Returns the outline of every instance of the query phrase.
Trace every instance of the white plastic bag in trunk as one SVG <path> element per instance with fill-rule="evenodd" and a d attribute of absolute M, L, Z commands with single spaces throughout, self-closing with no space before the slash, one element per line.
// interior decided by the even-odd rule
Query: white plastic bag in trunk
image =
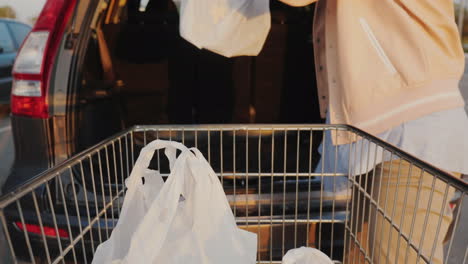
<path fill-rule="evenodd" d="M 180 18 L 180 32 L 181 36 L 199 48 L 203 48 L 227 57 L 242 56 L 254 56 L 258 55 L 262 48 L 270 29 L 271 21 L 269 6 L 269 0 L 173 0 L 179 8 Z"/>
<path fill-rule="evenodd" d="M 255 263 L 257 244 L 256 235 L 238 228 L 222 187 L 216 175 L 202 155 L 197 149 L 188 150 L 184 145 L 174 142 L 157 140 L 152 142 L 142 149 L 130 176 L 126 181 L 127 191 L 119 221 L 110 238 L 98 247 L 92 264 L 105 263 L 183 263 L 194 264 L 223 263 L 227 264 L 250 263 Z M 158 172 L 148 172 L 148 167 L 155 150 L 165 148 L 165 152 L 170 162 L 171 172 L 165 184 Z M 182 152 L 176 160 L 176 149 L 180 149 Z M 146 177 L 143 185 L 141 177 Z"/>

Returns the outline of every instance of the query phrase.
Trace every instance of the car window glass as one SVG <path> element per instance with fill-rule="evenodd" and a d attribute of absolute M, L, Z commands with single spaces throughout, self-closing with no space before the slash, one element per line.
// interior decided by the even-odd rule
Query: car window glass
<path fill-rule="evenodd" d="M 0 46 L 3 50 L 4 53 L 12 52 L 15 50 L 13 41 L 12 39 L 9 31 L 6 24 L 0 22 Z"/>
<path fill-rule="evenodd" d="M 23 41 L 31 29 L 28 27 L 24 25 L 15 23 L 10 23 L 9 25 L 13 34 L 13 36 L 15 40 L 18 45 L 21 45 Z"/>

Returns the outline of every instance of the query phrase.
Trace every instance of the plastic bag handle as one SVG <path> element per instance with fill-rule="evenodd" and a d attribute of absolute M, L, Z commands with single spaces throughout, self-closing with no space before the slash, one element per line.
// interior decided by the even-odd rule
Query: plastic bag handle
<path fill-rule="evenodd" d="M 152 263 L 159 253 L 167 236 L 169 228 L 175 216 L 180 196 L 183 194 L 185 170 L 187 166 L 190 166 L 187 161 L 189 157 L 194 155 L 185 147 L 182 147 L 182 152 L 178 157 L 170 176 L 164 184 L 159 194 L 152 203 L 146 215 L 140 224 L 140 226 L 135 232 L 134 237 L 131 238 L 131 244 L 127 254 L 121 263 L 123 264 L 140 263 Z M 176 153 L 174 149 L 184 145 L 178 143 L 175 148 L 166 145 L 166 149 L 172 149 L 168 153 L 172 158 L 172 150 Z M 153 238 L 150 244 L 137 238 L 147 236 Z M 159 225 L 151 226 L 156 219 Z M 142 161 L 140 165 L 144 163 Z"/>
<path fill-rule="evenodd" d="M 143 175 L 144 170 L 147 169 L 156 150 L 165 148 L 165 154 L 169 161 L 171 172 L 174 167 L 176 160 L 176 154 L 177 148 L 183 152 L 188 151 L 187 147 L 180 143 L 179 142 L 162 140 L 157 139 L 151 142 L 142 149 L 129 177 L 125 182 L 126 188 L 132 188 L 139 180 L 137 175 Z"/>
<path fill-rule="evenodd" d="M 185 178 L 192 176 L 195 182 L 201 186 L 208 184 L 216 188 L 209 191 L 224 194 L 221 184 L 215 173 L 211 168 L 201 152 L 195 148 L 188 149 L 185 147 L 180 147 L 183 151 L 177 159 L 170 176 L 164 184 L 159 194 L 152 203 L 146 215 L 132 238 L 131 244 L 128 252 L 121 264 L 142 263 L 154 263 L 158 255 L 160 255 L 164 244 L 166 241 L 168 233 L 176 215 L 180 200 L 180 195 L 184 195 L 184 189 L 187 183 Z M 151 243 L 140 239 L 142 237 L 151 237 Z M 224 198 L 224 207 L 229 208 L 228 200 Z M 169 149 L 168 156 L 173 155 L 169 152 L 176 149 L 172 146 L 167 149 Z M 183 144 L 176 144 L 175 147 L 179 147 Z M 145 166 L 147 163 L 138 163 Z M 199 228 L 194 225 L 190 228 Z M 229 209 L 227 213 L 233 214 Z M 141 155 L 147 155 L 146 151 Z M 235 225 L 235 221 L 231 224 Z M 186 174 L 191 172 L 191 175 Z"/>
<path fill-rule="evenodd" d="M 211 166 L 199 149 L 195 148 L 188 149 L 194 153 L 195 153 L 196 158 L 206 166 L 203 167 L 208 169 L 208 173 L 211 181 L 218 181 L 219 183 L 219 179 L 215 172 L 212 170 Z"/>
<path fill-rule="evenodd" d="M 196 154 L 195 155 L 198 161 L 202 164 L 202 168 L 204 168 L 208 175 L 211 181 L 214 185 L 213 186 L 218 189 L 218 191 L 225 195 L 225 192 L 221 182 L 217 175 L 213 170 L 211 166 L 202 153 L 196 148 L 190 148 L 190 152 L 191 151 Z M 225 200 L 225 202 L 228 209 L 230 206 L 227 200 Z"/>

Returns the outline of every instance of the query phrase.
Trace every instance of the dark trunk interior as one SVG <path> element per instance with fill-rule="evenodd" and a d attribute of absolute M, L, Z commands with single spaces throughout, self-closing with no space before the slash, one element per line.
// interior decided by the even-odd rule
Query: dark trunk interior
<path fill-rule="evenodd" d="M 112 63 L 113 78 L 106 78 L 102 60 L 102 45 L 95 34 L 90 40 L 87 50 L 83 74 L 82 86 L 79 90 L 78 123 L 79 130 L 77 152 L 127 127 L 138 124 L 248 123 L 321 123 L 317 100 L 313 51 L 311 37 L 313 13 L 313 6 L 302 8 L 292 8 L 275 1 L 271 2 L 272 25 L 268 38 L 261 53 L 255 57 L 246 57 L 227 58 L 205 50 L 200 50 L 180 37 L 178 30 L 178 13 L 171 1 L 149 1 L 145 11 L 138 10 L 139 0 L 128 2 L 115 19 L 102 19 L 99 25 L 102 30 Z"/>

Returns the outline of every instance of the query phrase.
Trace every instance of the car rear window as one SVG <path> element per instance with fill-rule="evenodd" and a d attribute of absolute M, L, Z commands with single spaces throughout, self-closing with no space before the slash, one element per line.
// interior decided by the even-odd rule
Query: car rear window
<path fill-rule="evenodd" d="M 17 45 L 21 45 L 28 33 L 30 32 L 31 28 L 27 26 L 20 24 L 14 23 L 10 23 L 9 25 L 13 34 L 13 36 Z"/>
<path fill-rule="evenodd" d="M 15 47 L 9 31 L 6 24 L 2 22 L 0 22 L 0 46 L 3 50 L 4 53 L 13 52 L 15 49 Z"/>

